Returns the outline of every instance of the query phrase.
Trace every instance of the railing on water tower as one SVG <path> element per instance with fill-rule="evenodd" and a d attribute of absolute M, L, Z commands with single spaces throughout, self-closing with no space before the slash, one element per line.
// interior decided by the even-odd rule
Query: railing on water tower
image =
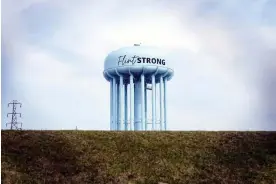
<path fill-rule="evenodd" d="M 129 120 L 124 120 L 122 125 L 121 123 L 121 120 L 117 120 L 119 121 L 116 121 L 116 127 L 113 128 L 113 130 L 121 130 L 121 131 L 130 130 L 134 130 L 135 126 L 136 125 L 138 124 L 142 126 L 142 131 L 144 130 L 142 125 L 141 124 L 141 120 L 135 121 L 134 122 L 133 127 L 131 127 L 131 121 Z M 149 118 L 145 120 L 145 124 L 147 125 L 146 128 L 147 126 L 146 130 L 151 130 L 155 131 L 154 130 L 165 130 L 164 127 L 165 129 L 165 123 L 167 122 L 163 121 L 162 125 L 161 123 L 161 120 L 159 119 L 158 118 L 155 123 L 155 128 L 156 129 L 153 130 L 153 118 Z M 119 129 L 118 128 L 120 126 L 122 127 Z M 112 123 L 114 126 L 114 121 Z M 156 126 L 156 125 L 160 125 L 158 126 Z M 149 125 L 151 126 L 148 126 Z"/>

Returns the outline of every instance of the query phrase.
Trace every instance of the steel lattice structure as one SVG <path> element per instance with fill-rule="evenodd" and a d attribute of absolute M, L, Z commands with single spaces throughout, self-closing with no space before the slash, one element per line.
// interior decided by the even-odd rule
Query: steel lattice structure
<path fill-rule="evenodd" d="M 7 127 L 10 123 L 10 129 L 13 130 L 13 129 L 16 130 L 21 130 L 22 128 L 22 122 L 17 122 L 17 116 L 18 114 L 21 118 L 21 113 L 17 113 L 16 111 L 17 105 L 20 105 L 20 109 L 22 107 L 22 103 L 21 103 L 16 100 L 14 100 L 8 104 L 8 106 L 9 108 L 11 104 L 12 106 L 12 111 L 11 113 L 7 113 L 7 117 L 9 117 L 10 114 L 12 118 L 11 121 L 11 122 L 6 123 L 6 125 Z M 18 125 L 21 125 L 19 129 Z"/>

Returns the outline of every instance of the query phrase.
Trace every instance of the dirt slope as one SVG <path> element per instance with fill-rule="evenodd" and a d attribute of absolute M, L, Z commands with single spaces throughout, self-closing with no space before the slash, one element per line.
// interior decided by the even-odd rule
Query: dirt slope
<path fill-rule="evenodd" d="M 266 183 L 271 184 L 276 183 L 276 132 L 133 132 L 75 131 L 2 131 L 2 141 L 1 150 L 2 154 L 1 171 L 2 183 L 8 184 L 13 183 L 76 183 L 80 184 L 91 183 L 156 183 L 160 182 L 169 183 L 231 183 L 235 184 L 244 183 Z"/>

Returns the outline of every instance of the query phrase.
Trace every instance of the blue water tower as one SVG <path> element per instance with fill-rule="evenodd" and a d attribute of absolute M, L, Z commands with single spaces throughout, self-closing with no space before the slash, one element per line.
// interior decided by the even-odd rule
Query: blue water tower
<path fill-rule="evenodd" d="M 154 47 L 141 46 L 140 44 L 134 44 L 134 46 L 121 48 L 112 52 L 106 57 L 104 65 L 104 76 L 110 83 L 110 130 L 140 130 L 144 131 L 151 130 L 167 130 L 167 83 L 173 76 L 174 72 L 170 65 L 170 62 L 162 49 Z M 159 88 L 159 96 L 157 97 L 156 92 Z M 148 115 L 149 110 L 151 111 L 151 119 Z M 157 109 L 159 113 L 157 117 Z M 147 100 L 150 98 L 151 96 L 151 100 Z"/>

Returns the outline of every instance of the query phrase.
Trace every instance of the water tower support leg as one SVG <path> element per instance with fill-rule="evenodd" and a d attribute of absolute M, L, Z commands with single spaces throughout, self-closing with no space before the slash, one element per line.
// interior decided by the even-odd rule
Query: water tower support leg
<path fill-rule="evenodd" d="M 114 130 L 113 123 L 113 78 L 110 82 L 110 130 Z"/>
<path fill-rule="evenodd" d="M 137 80 L 136 82 L 135 80 L 134 93 L 134 105 L 135 103 L 134 108 L 134 124 L 135 130 L 140 130 L 138 131 L 142 130 L 141 121 L 142 117 L 141 119 L 141 80 Z"/>
<path fill-rule="evenodd" d="M 124 120 L 124 98 L 125 100 L 124 95 L 124 89 L 123 78 L 124 77 L 120 76 L 120 90 L 119 88 L 120 94 L 120 99 L 119 97 L 120 101 L 120 123 L 119 121 L 120 130 L 124 130 L 123 126 Z"/>
<path fill-rule="evenodd" d="M 117 120 L 116 127 L 117 125 L 116 129 L 119 130 L 120 130 L 120 110 L 119 112 L 120 108 L 120 92 L 119 87 L 120 87 L 119 83 L 120 82 L 116 83 L 116 101 L 117 99 L 116 104 L 116 117 L 117 115 L 116 122 Z"/>
<path fill-rule="evenodd" d="M 144 91 L 145 101 L 144 105 L 145 103 L 145 130 L 147 130 L 147 87 L 146 89 L 147 85 L 145 81 L 144 87 Z"/>
<path fill-rule="evenodd" d="M 145 88 L 144 90 L 145 84 L 144 86 L 145 82 L 145 78 L 143 73 L 141 76 L 141 130 L 145 130 L 145 94 L 144 92 Z"/>
<path fill-rule="evenodd" d="M 166 89 L 167 85 L 167 80 L 168 79 L 164 78 L 164 130 L 167 130 L 167 93 L 166 95 L 167 91 Z"/>
<path fill-rule="evenodd" d="M 134 86 L 133 75 L 130 75 L 130 130 L 134 130 Z"/>
<path fill-rule="evenodd" d="M 116 96 L 117 90 L 116 80 L 117 79 L 113 78 L 113 129 L 116 130 L 117 130 L 117 94 Z"/>
<path fill-rule="evenodd" d="M 159 88 L 160 90 L 160 95 L 159 93 L 160 97 L 160 130 L 163 130 L 163 101 L 164 103 L 163 98 L 163 78 L 161 75 L 160 80 Z"/>
<path fill-rule="evenodd" d="M 128 86 L 127 82 L 124 86 L 125 92 L 125 110 L 124 108 L 125 112 L 125 125 L 124 123 L 125 127 L 125 130 L 128 130 L 128 108 L 129 110 L 128 105 L 128 89 L 127 91 L 128 87 Z"/>
<path fill-rule="evenodd" d="M 156 114 L 156 94 L 155 90 L 156 92 L 155 76 L 156 75 L 152 75 L 152 130 L 155 130 Z"/>

